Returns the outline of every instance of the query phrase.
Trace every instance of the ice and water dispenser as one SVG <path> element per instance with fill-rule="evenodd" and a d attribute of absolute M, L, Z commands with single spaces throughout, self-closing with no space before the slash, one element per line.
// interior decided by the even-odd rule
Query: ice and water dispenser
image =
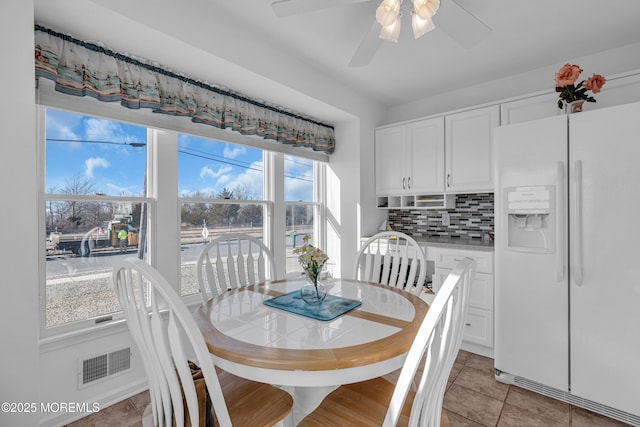
<path fill-rule="evenodd" d="M 507 218 L 506 236 L 506 245 L 507 249 L 518 251 L 546 253 L 554 252 L 556 225 L 555 186 L 551 185 L 545 186 L 521 186 L 504 188 L 504 207 Z"/>

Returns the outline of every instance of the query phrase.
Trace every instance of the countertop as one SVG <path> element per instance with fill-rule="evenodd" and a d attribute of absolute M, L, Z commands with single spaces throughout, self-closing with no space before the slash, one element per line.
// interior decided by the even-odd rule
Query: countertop
<path fill-rule="evenodd" d="M 445 237 L 413 237 L 417 243 L 423 246 L 438 248 L 446 248 L 466 250 L 487 251 L 494 252 L 494 240 L 476 239 L 455 238 Z"/>
<path fill-rule="evenodd" d="M 465 238 L 437 237 L 420 237 L 412 236 L 418 244 L 425 247 L 454 249 L 465 250 L 485 251 L 490 252 L 494 251 L 494 240 L 476 239 Z M 362 242 L 366 241 L 369 237 L 363 237 Z"/>

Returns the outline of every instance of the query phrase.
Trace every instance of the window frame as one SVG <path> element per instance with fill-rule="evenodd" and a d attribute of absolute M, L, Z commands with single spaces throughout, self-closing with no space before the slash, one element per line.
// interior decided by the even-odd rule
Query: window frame
<path fill-rule="evenodd" d="M 113 203 L 145 203 L 147 207 L 147 245 L 145 253 L 145 258 L 149 263 L 153 258 L 155 243 L 155 220 L 157 209 L 157 199 L 150 196 L 151 192 L 148 185 L 145 196 L 120 196 L 65 194 L 49 194 L 46 190 L 46 125 L 47 109 L 52 109 L 94 117 L 98 116 L 88 113 L 73 111 L 69 109 L 37 105 L 36 111 L 38 168 L 39 196 L 38 230 L 40 236 L 46 236 L 46 214 L 48 201 L 67 201 Z M 118 323 L 124 320 L 124 316 L 121 310 L 116 312 L 47 327 L 46 321 L 47 315 L 47 276 L 46 259 L 47 255 L 45 245 L 40 244 L 38 261 L 39 271 L 39 321 L 41 337 L 45 338 L 88 330 L 100 325 Z M 146 169 L 145 173 L 149 182 L 152 173 L 156 151 L 155 142 L 147 130 L 146 145 Z M 120 120 L 99 117 L 106 120 L 121 122 Z"/>
<path fill-rule="evenodd" d="M 263 200 L 222 200 L 226 203 L 266 204 L 265 235 L 267 246 L 275 253 L 284 252 L 285 241 L 276 241 L 275 233 L 281 230 L 274 216 L 285 212 L 286 202 L 283 195 L 278 197 L 279 191 L 272 190 L 275 183 L 284 181 L 284 172 L 281 165 L 274 167 L 274 163 L 283 162 L 281 157 L 285 154 L 312 160 L 314 165 L 314 201 L 309 203 L 318 206 L 319 217 L 314 223 L 314 234 L 317 227 L 319 237 L 318 246 L 326 247 L 326 167 L 329 158 L 326 154 L 309 151 L 304 148 L 288 146 L 269 146 L 268 142 L 249 136 L 238 135 L 230 131 L 208 127 L 204 129 L 174 117 L 127 109 L 113 103 L 98 102 L 92 99 L 74 97 L 57 93 L 47 84 L 40 84 L 37 89 L 36 110 L 36 148 L 38 167 L 39 196 L 38 231 L 40 236 L 46 235 L 46 200 L 56 198 L 68 200 L 71 195 L 46 195 L 46 109 L 50 108 L 88 116 L 147 127 L 147 197 L 100 196 L 99 201 L 132 201 L 148 203 L 147 263 L 155 267 L 157 256 L 157 221 L 159 205 L 165 210 L 170 202 L 166 202 L 167 194 L 160 191 L 163 200 L 160 204 L 157 177 L 158 154 L 162 151 L 156 146 L 157 140 L 150 135 L 156 130 L 176 134 L 187 134 L 225 143 L 240 145 L 263 150 L 264 172 L 263 183 L 264 187 Z M 70 338 L 122 326 L 124 319 L 122 312 L 112 314 L 112 320 L 96 324 L 95 317 L 46 328 L 46 246 L 41 244 L 38 251 L 39 287 L 39 312 L 40 336 L 47 342 Z M 174 206 L 199 199 L 183 198 L 176 192 Z M 190 295 L 182 297 L 186 304 L 195 304 L 200 300 Z M 180 272 L 181 258 L 179 252 L 175 257 L 175 268 Z M 279 276 L 284 277 L 284 265 L 278 265 Z M 200 200 L 210 204 L 221 200 L 214 199 Z M 175 291 L 180 292 L 182 286 L 177 282 Z M 179 232 L 180 224 L 176 224 L 179 248 Z M 178 151 L 175 155 L 177 176 L 177 163 Z"/>

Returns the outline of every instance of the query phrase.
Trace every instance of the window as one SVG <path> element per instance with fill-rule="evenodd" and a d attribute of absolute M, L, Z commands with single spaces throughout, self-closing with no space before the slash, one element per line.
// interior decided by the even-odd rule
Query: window
<path fill-rule="evenodd" d="M 324 165 L 320 162 L 212 139 L 96 117 L 104 111 L 100 107 L 87 109 L 90 113 L 77 113 L 42 107 L 38 109 L 42 145 L 39 154 L 42 167 L 40 228 L 44 244 L 41 254 L 41 323 L 43 336 L 51 336 L 123 318 L 111 280 L 112 267 L 117 260 L 127 256 L 142 256 L 169 278 L 176 274 L 176 288 L 188 303 L 195 302 L 199 290 L 195 275 L 195 264 L 204 244 L 222 232 L 245 232 L 261 238 L 274 253 L 286 255 L 286 267 L 281 255 L 276 259 L 279 276 L 301 272 L 292 254 L 293 244 L 300 245 L 305 234 L 310 235 L 317 246 L 323 244 L 322 205 L 318 190 Z M 159 230 L 170 230 L 179 214 L 180 224 L 170 232 L 159 234 Z M 274 212 L 282 212 L 286 218 L 274 218 Z M 175 264 L 166 264 L 177 253 Z"/>
<path fill-rule="evenodd" d="M 120 308 L 110 280 L 114 262 L 126 256 L 137 254 L 143 255 L 146 249 L 146 240 L 141 230 L 145 225 L 151 202 L 146 196 L 147 130 L 143 127 L 48 108 L 45 112 L 44 177 L 43 223 L 45 250 L 44 310 L 43 327 L 47 329 L 82 322 L 96 323 L 110 319 Z"/>
<path fill-rule="evenodd" d="M 264 154 L 262 150 L 228 143 L 190 136 L 180 135 L 178 139 L 178 184 L 180 199 L 181 228 L 180 232 L 181 246 L 181 292 L 182 296 L 198 293 L 199 289 L 196 277 L 195 265 L 204 246 L 214 238 L 225 233 L 245 233 L 263 239 L 265 235 L 265 220 L 269 204 L 264 199 Z"/>
<path fill-rule="evenodd" d="M 286 244 L 286 274 L 303 273 L 302 269 L 298 263 L 297 258 L 293 253 L 294 248 L 303 244 L 305 235 L 310 236 L 310 242 L 316 246 L 322 246 L 321 239 L 318 238 L 318 221 L 321 205 L 317 199 L 316 170 L 319 166 L 314 161 L 307 159 L 290 155 L 284 155 L 284 188 L 286 212 L 285 220 L 286 234 L 285 238 Z"/>

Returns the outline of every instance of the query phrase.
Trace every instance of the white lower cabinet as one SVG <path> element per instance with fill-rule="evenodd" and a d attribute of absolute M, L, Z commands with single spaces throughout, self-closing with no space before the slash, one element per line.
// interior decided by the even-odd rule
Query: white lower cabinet
<path fill-rule="evenodd" d="M 493 252 L 487 251 L 481 251 L 435 248 L 435 268 L 433 282 L 433 290 L 436 294 L 449 273 L 462 258 L 467 257 L 475 259 L 477 270 L 475 278 L 471 286 L 469 300 L 469 306 L 465 323 L 465 329 L 463 337 L 462 349 L 488 357 L 493 357 L 494 339 L 494 287 L 493 264 Z"/>

